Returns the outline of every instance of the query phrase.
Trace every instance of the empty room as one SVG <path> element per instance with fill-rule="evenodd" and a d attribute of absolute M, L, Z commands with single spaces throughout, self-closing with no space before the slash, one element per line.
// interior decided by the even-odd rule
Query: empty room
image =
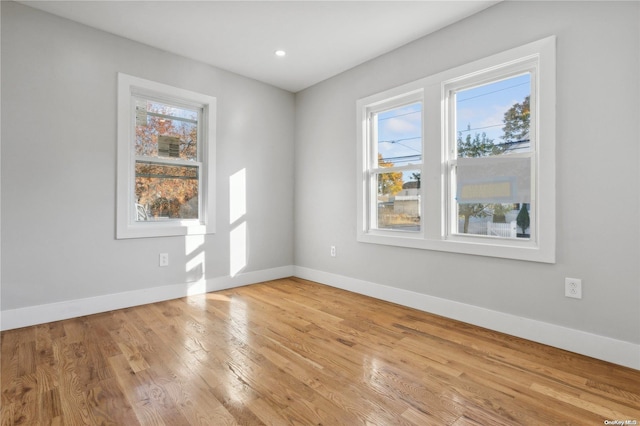
<path fill-rule="evenodd" d="M 1 152 L 0 185 L 1 424 L 6 425 L 636 425 L 640 419 L 640 2 L 636 1 L 0 1 Z"/>

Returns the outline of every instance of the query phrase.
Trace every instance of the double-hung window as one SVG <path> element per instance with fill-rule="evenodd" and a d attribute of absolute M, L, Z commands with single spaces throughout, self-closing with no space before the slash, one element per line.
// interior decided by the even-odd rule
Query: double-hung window
<path fill-rule="evenodd" d="M 367 193 L 370 198 L 367 203 L 370 209 L 366 212 L 372 230 L 383 231 L 387 230 L 401 232 L 409 235 L 420 231 L 421 227 L 420 178 L 422 159 L 422 91 L 417 91 L 367 107 L 366 113 L 368 145 L 365 168 L 369 187 Z"/>
<path fill-rule="evenodd" d="M 359 166 L 358 177 L 358 240 L 364 242 L 545 262 L 555 262 L 555 36 L 479 60 L 358 101 Z"/>
<path fill-rule="evenodd" d="M 117 238 L 126 238 L 213 233 L 215 221 L 213 167 L 215 149 L 214 140 L 215 98 L 119 73 L 118 168 L 118 215 Z"/>

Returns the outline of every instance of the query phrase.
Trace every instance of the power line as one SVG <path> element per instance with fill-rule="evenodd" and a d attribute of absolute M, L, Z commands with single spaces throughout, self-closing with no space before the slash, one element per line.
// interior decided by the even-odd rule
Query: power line
<path fill-rule="evenodd" d="M 491 94 L 503 91 L 520 86 L 529 84 L 529 82 L 525 82 L 523 83 L 518 84 L 508 87 L 504 88 L 478 95 L 463 99 L 457 99 L 457 103 L 466 101 L 480 97 L 486 96 Z"/>
<path fill-rule="evenodd" d="M 396 115 L 388 117 L 380 118 L 378 118 L 378 121 L 388 120 L 389 119 L 404 116 L 419 113 L 421 113 L 421 110 L 417 110 L 419 111 L 414 111 Z"/>
<path fill-rule="evenodd" d="M 481 127 L 474 128 L 470 128 L 463 130 L 459 130 L 457 131 L 461 133 L 465 132 L 469 132 L 475 130 L 479 130 L 496 127 L 504 126 L 506 124 L 502 123 L 500 124 L 498 124 Z"/>
<path fill-rule="evenodd" d="M 419 139 L 423 138 L 420 136 L 417 136 L 415 137 L 403 138 L 391 140 L 380 140 L 377 142 L 382 143 L 389 143 L 394 144 L 402 141 Z"/>
<path fill-rule="evenodd" d="M 417 137 L 403 138 L 395 140 L 383 140 L 378 142 L 381 143 L 387 143 L 396 144 L 404 147 L 408 149 L 412 150 L 421 154 L 421 150 L 419 150 L 413 147 L 401 143 L 401 141 L 413 140 L 420 139 L 421 141 L 422 137 L 420 136 Z"/>
<path fill-rule="evenodd" d="M 421 155 L 421 150 L 416 149 L 407 145 L 401 143 L 397 143 L 397 144 L 414 151 L 420 153 Z"/>

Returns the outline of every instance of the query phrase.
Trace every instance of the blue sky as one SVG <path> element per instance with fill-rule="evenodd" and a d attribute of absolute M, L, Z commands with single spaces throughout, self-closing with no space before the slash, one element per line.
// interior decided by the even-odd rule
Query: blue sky
<path fill-rule="evenodd" d="M 421 162 L 422 142 L 422 137 L 421 112 L 422 106 L 420 102 L 386 111 L 378 115 L 378 152 L 386 159 L 390 159 L 396 166 L 405 165 L 410 162 L 416 164 Z"/>
<path fill-rule="evenodd" d="M 516 103 L 521 103 L 530 92 L 530 74 L 525 74 L 490 84 L 458 92 L 456 97 L 457 105 L 457 131 L 463 131 L 462 137 L 466 136 L 467 125 L 471 127 L 472 138 L 477 133 L 486 132 L 488 139 L 493 139 L 495 144 L 502 142 L 502 132 L 504 113 Z"/>
<path fill-rule="evenodd" d="M 486 85 L 464 90 L 457 93 L 457 131 L 463 131 L 462 136 L 466 136 L 467 127 L 470 126 L 472 138 L 477 133 L 485 132 L 488 138 L 493 139 L 495 144 L 501 142 L 504 113 L 516 103 L 521 103 L 530 92 L 530 74 L 525 74 Z M 421 147 L 422 143 L 421 106 L 420 102 L 389 110 L 378 114 L 378 151 L 385 159 L 389 159 L 397 166 L 405 165 L 409 163 L 420 163 Z"/>

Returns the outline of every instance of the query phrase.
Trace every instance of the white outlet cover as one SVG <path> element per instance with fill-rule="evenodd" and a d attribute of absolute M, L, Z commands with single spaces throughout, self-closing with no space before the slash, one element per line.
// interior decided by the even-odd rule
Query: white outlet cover
<path fill-rule="evenodd" d="M 565 280 L 565 296 L 571 298 L 582 299 L 582 284 L 581 279 L 574 278 L 570 278 L 566 277 Z"/>

